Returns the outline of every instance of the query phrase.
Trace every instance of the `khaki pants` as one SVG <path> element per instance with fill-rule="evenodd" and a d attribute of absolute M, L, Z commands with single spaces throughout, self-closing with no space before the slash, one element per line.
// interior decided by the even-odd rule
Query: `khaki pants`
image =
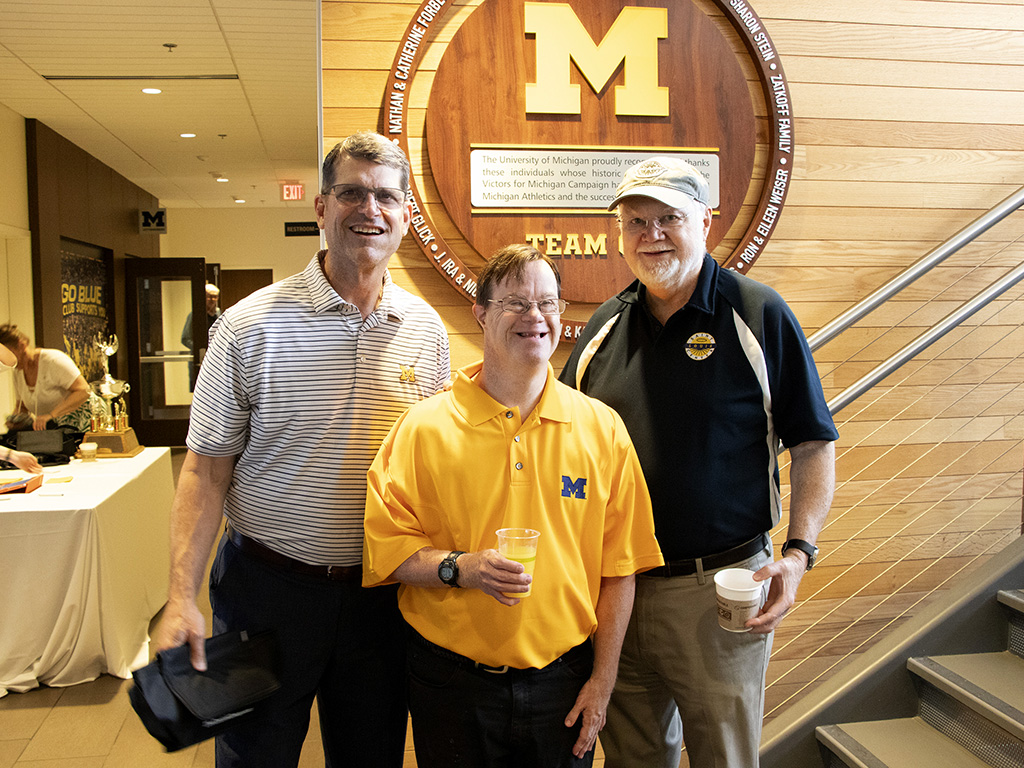
<path fill-rule="evenodd" d="M 605 768 L 678 768 L 684 739 L 691 768 L 756 768 L 763 716 L 765 676 L 771 649 L 772 635 L 727 632 L 718 625 L 713 570 L 697 575 L 666 578 L 638 576 L 635 604 L 624 641 L 617 683 L 609 707 L 607 724 L 600 737 L 606 757 Z M 768 546 L 763 552 L 731 566 L 756 570 L 772 560 Z"/>

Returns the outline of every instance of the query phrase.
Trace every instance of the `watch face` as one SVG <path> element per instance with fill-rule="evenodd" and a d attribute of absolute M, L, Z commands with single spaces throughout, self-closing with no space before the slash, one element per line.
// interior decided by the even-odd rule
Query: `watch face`
<path fill-rule="evenodd" d="M 461 555 L 466 553 L 462 551 L 453 551 L 446 557 L 441 562 L 438 567 L 438 575 L 442 583 L 454 587 L 459 587 L 458 580 L 458 576 L 459 572 L 456 560 Z"/>

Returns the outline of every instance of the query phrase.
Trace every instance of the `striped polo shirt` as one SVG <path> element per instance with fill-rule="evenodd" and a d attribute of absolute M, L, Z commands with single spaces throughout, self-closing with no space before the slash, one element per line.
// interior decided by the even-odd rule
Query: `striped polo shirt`
<path fill-rule="evenodd" d="M 612 406 L 624 420 L 640 459 L 652 498 L 657 537 L 667 561 L 707 556 L 729 549 L 771 529 L 780 519 L 779 450 L 809 441 L 833 441 L 838 437 L 804 333 L 791 310 L 773 289 L 721 267 L 707 254 L 690 301 L 661 325 L 647 309 L 645 288 L 637 281 L 597 309 L 583 332 L 561 374 L 561 380 Z"/>
<path fill-rule="evenodd" d="M 354 565 L 361 563 L 367 471 L 381 443 L 397 418 L 412 404 L 441 390 L 451 374 L 447 334 L 439 315 L 423 301 L 394 284 L 386 272 L 382 299 L 377 309 L 364 320 L 357 307 L 342 299 L 326 279 L 321 264 L 323 251 L 311 260 L 304 271 L 252 294 L 224 312 L 211 331 L 211 342 L 195 386 L 187 444 L 194 453 L 213 457 L 238 456 L 223 511 L 237 530 L 288 556 L 313 564 Z"/>

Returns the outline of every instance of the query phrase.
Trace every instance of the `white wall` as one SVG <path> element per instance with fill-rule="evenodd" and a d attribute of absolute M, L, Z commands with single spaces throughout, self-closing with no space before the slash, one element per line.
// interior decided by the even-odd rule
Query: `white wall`
<path fill-rule="evenodd" d="M 0 104 L 0 191 L 0 306 L 0 323 L 13 322 L 31 336 L 34 328 L 34 312 L 32 303 L 31 244 L 28 215 L 27 170 L 24 118 Z M 10 374 L 3 372 L 0 376 L 0 419 L 12 410 L 14 402 L 13 388 Z"/>
<path fill-rule="evenodd" d="M 318 237 L 284 237 L 284 222 L 316 221 L 312 201 L 308 209 L 259 207 L 232 209 L 168 209 L 168 234 L 161 235 L 160 254 L 162 258 L 202 257 L 208 262 L 221 264 L 222 269 L 272 269 L 275 281 L 301 271 L 321 245 Z"/>
<path fill-rule="evenodd" d="M 4 158 L 0 166 L 0 189 L 4 190 L 0 197 L 0 235 L 7 236 L 16 235 L 25 237 L 29 236 L 26 157 L 25 146 L 25 120 L 21 117 L 0 103 L 0 157 Z"/>

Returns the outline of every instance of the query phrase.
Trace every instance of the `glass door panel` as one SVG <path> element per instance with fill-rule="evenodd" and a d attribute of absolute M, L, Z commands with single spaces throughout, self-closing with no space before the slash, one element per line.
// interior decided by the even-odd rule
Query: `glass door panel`
<path fill-rule="evenodd" d="M 205 299 L 205 263 L 203 259 L 133 259 L 126 262 L 128 300 L 131 383 L 131 422 L 143 445 L 183 445 L 187 429 L 195 376 L 207 343 Z"/>

